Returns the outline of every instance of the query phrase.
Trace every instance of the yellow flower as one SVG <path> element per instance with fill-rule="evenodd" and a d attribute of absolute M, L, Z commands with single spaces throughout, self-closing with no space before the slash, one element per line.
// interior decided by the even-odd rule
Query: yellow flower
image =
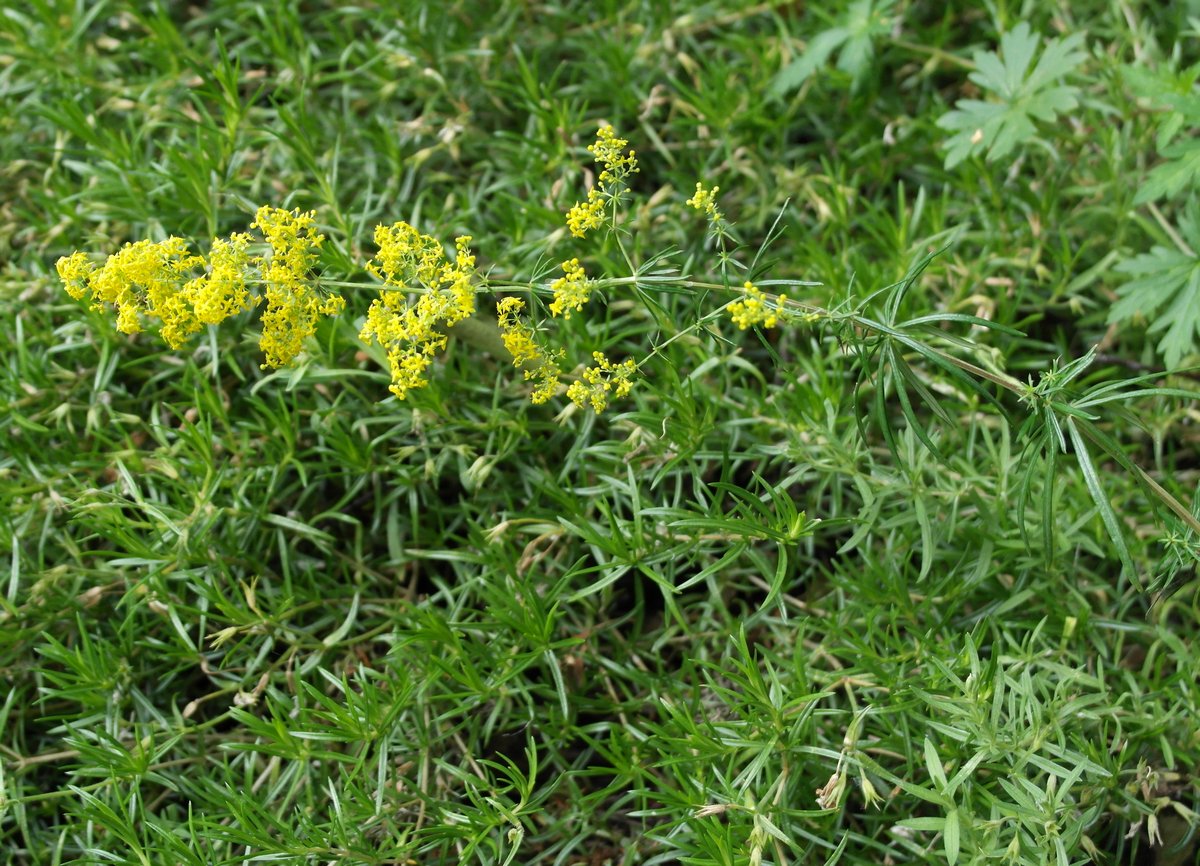
<path fill-rule="evenodd" d="M 267 308 L 263 315 L 260 347 L 266 358 L 265 367 L 282 367 L 293 361 L 302 350 L 303 341 L 314 333 L 319 315 L 335 315 L 344 305 L 344 299 L 334 293 L 323 299 L 315 290 L 309 274 L 317 263 L 324 236 L 317 233 L 315 227 L 315 212 L 302 213 L 299 209 L 292 211 L 264 206 L 259 209 L 252 227 L 260 230 L 273 252 L 269 260 L 260 260 Z"/>
<path fill-rule="evenodd" d="M 575 382 L 568 388 L 567 395 L 580 408 L 590 405 L 596 414 L 600 414 L 608 405 L 611 397 L 619 399 L 627 395 L 633 386 L 631 378 L 638 368 L 632 358 L 618 364 L 611 363 L 602 352 L 593 352 L 594 366 L 586 368 L 581 379 Z"/>
<path fill-rule="evenodd" d="M 570 319 L 572 310 L 580 311 L 590 298 L 591 284 L 577 258 L 561 263 L 564 276 L 554 280 L 551 286 L 555 297 L 549 307 L 553 316 L 562 315 L 564 319 Z"/>
<path fill-rule="evenodd" d="M 616 137 L 614 129 L 611 125 L 605 125 L 598 130 L 596 143 L 588 146 L 589 152 L 593 153 L 595 162 L 603 164 L 604 168 L 599 177 L 601 189 L 623 180 L 639 170 L 635 151 L 630 151 L 627 156 L 623 152 L 628 144 L 627 140 Z"/>
<path fill-rule="evenodd" d="M 68 292 L 78 299 L 84 295 L 84 280 L 92 299 L 92 309 L 101 311 L 107 303 L 116 307 L 118 331 L 129 334 L 142 331 L 141 317 L 161 319 L 160 334 L 171 348 L 178 348 L 201 327 L 181 290 L 186 277 L 203 262 L 203 258 L 189 254 L 186 242 L 180 238 L 172 237 L 158 243 L 145 240 L 126 244 L 120 251 L 108 257 L 102 268 L 94 268 L 78 253 L 60 260 L 58 268 Z"/>
<path fill-rule="evenodd" d="M 533 403 L 539 405 L 545 403 L 557 393 L 560 384 L 561 372 L 558 362 L 561 352 L 554 353 L 548 352 L 538 345 L 532 328 L 520 320 L 519 315 L 525 303 L 516 297 L 506 297 L 497 304 L 498 322 L 505 346 L 513 358 L 513 366 L 523 366 L 525 380 L 538 383 L 530 396 Z"/>
<path fill-rule="evenodd" d="M 129 335 L 142 330 L 143 319 L 160 319 L 160 335 L 171 348 L 178 349 L 204 325 L 214 325 L 262 301 L 246 288 L 253 268 L 260 268 L 267 303 L 260 345 L 266 356 L 266 366 L 279 367 L 292 361 L 301 350 L 303 340 L 314 332 L 318 316 L 334 315 L 344 307 L 344 299 L 335 294 L 318 294 L 310 274 L 317 262 L 323 237 L 315 231 L 315 214 L 263 206 L 251 227 L 260 229 L 272 252 L 268 259 L 251 256 L 248 249 L 253 240 L 249 234 L 234 233 L 227 239 L 214 239 L 208 259 L 190 253 L 185 241 L 174 236 L 157 243 L 145 240 L 127 244 L 97 269 L 81 252 L 59 260 L 56 266 L 68 293 L 78 300 L 90 291 L 93 309 L 100 310 L 108 303 L 116 308 L 118 330 Z"/>
<path fill-rule="evenodd" d="M 88 288 L 88 280 L 90 276 L 96 269 L 94 264 L 90 262 L 86 254 L 82 252 L 76 252 L 69 256 L 60 257 L 56 263 L 56 269 L 69 295 L 76 300 L 81 300 Z"/>
<path fill-rule="evenodd" d="M 596 142 L 587 148 L 594 155 L 594 161 L 603 165 L 596 186 L 589 190 L 586 201 L 574 205 L 567 213 L 567 224 L 571 234 L 577 237 L 585 237 L 587 231 L 599 228 L 604 222 L 606 201 L 616 202 L 623 188 L 628 182 L 628 178 L 639 170 L 635 151 L 623 152 L 629 141 L 617 137 L 611 124 L 598 129 Z"/>
<path fill-rule="evenodd" d="M 569 230 L 573 236 L 582 238 L 586 236 L 587 231 L 598 229 L 602 225 L 605 214 L 603 201 L 597 189 L 589 189 L 587 200 L 582 203 L 576 203 L 567 213 L 567 223 Z"/>
<path fill-rule="evenodd" d="M 507 350 L 513 358 L 513 365 L 518 366 L 537 359 L 540 353 L 537 345 L 533 338 L 533 330 L 519 320 L 519 314 L 525 303 L 516 297 L 506 297 L 497 304 L 498 324 L 500 328 L 502 339 Z"/>
<path fill-rule="evenodd" d="M 214 238 L 208 261 L 208 273 L 189 282 L 185 287 L 185 292 L 193 306 L 196 317 L 202 324 L 215 325 L 255 304 L 259 299 L 252 297 L 247 290 L 246 280 L 252 260 L 246 248 L 252 240 L 251 235 L 235 233 L 226 240 Z"/>
<path fill-rule="evenodd" d="M 380 225 L 375 228 L 374 241 L 380 250 L 367 266 L 368 271 L 380 279 L 387 285 L 399 288 L 408 288 L 412 282 L 428 286 L 436 282 L 439 269 L 444 263 L 445 256 L 441 243 L 434 237 L 421 234 L 414 226 L 402 221 L 389 226 Z"/>
<path fill-rule="evenodd" d="M 536 369 L 525 371 L 524 376 L 527 381 L 533 381 L 537 383 L 535 388 L 531 395 L 531 402 L 536 405 L 544 404 L 557 394 L 560 384 L 560 379 L 562 374 L 555 357 L 545 357 Z"/>
<path fill-rule="evenodd" d="M 298 208 L 292 211 L 262 205 L 258 210 L 251 227 L 259 229 L 272 250 L 273 256 L 264 269 L 264 279 L 285 283 L 303 280 L 317 263 L 324 236 L 315 231 L 315 211 L 301 212 Z"/>
<path fill-rule="evenodd" d="M 386 284 L 372 303 L 359 337 L 365 342 L 375 341 L 386 350 L 392 379 L 390 390 L 400 399 L 405 399 L 409 391 L 427 385 L 425 374 L 433 356 L 448 344 L 443 330 L 471 316 L 475 312 L 474 257 L 469 250 L 470 236 L 456 238 L 456 254 L 453 262 L 447 261 L 440 242 L 402 221 L 389 226 L 378 226 L 374 234 L 379 251 L 367 268 Z M 406 290 L 421 291 L 415 303 L 407 303 Z"/>
<path fill-rule="evenodd" d="M 755 325 L 760 325 L 766 328 L 774 328 L 779 322 L 786 299 L 786 295 L 778 295 L 774 306 L 768 306 L 765 294 L 751 282 L 746 280 L 743 287 L 743 294 L 740 300 L 729 304 L 728 310 L 733 321 L 743 330 Z"/>
<path fill-rule="evenodd" d="M 702 182 L 697 182 L 694 196 L 686 201 L 687 205 L 705 213 L 710 222 L 718 222 L 723 220 L 723 215 L 717 207 L 716 197 L 720 190 L 720 186 L 715 186 L 710 189 L 705 189 Z"/>

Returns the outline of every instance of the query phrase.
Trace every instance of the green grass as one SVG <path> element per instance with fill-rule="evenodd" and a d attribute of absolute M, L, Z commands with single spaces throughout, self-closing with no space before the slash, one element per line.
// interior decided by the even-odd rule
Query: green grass
<path fill-rule="evenodd" d="M 0 861 L 16 864 L 454 863 L 564 864 L 1192 863 L 1200 797 L 1200 613 L 1198 512 L 1197 333 L 1168 375 L 1160 338 L 1187 306 L 1196 253 L 1180 233 L 1195 184 L 1140 202 L 1147 178 L 1200 123 L 1187 104 L 1198 44 L 1185 4 L 988 5 L 721 3 L 76 3 L 33 0 L 0 13 L 0 572 Z M 581 314 L 544 323 L 570 371 L 596 351 L 645 361 L 633 393 L 598 417 L 559 398 L 537 407 L 510 361 L 453 338 L 424 389 L 390 399 L 387 370 L 355 337 L 373 292 L 363 269 L 375 224 L 400 220 L 446 241 L 466 233 L 492 283 L 547 283 L 569 257 L 618 279 L 654 261 L 697 282 L 792 281 L 788 297 L 824 311 L 818 321 L 740 332 L 720 310 L 737 292 L 652 281 L 603 290 Z M 182 235 L 204 250 L 213 236 L 244 230 L 262 204 L 316 210 L 327 278 L 361 284 L 292 369 L 261 370 L 256 315 L 243 315 L 170 352 L 152 332 L 129 337 L 64 293 L 52 264 L 76 249 L 107 255 L 129 240 Z M 944 118 L 966 99 L 997 100 L 968 75 L 1024 20 L 1041 41 L 1084 31 L 1086 56 L 1066 77 L 1078 104 L 1034 125 L 1005 156 L 946 165 Z M 642 165 L 622 208 L 622 236 L 570 237 L 563 216 L 592 182 L 589 144 L 604 121 L 630 141 Z M 1182 257 L 1181 301 L 1161 300 L 1109 324 L 1126 263 L 1158 246 Z M 700 180 L 721 186 L 720 205 L 743 245 L 723 255 L 685 200 Z M 798 77 L 792 63 L 842 25 L 830 59 Z M 1165 73 L 1149 96 L 1132 66 Z M 864 10 L 884 23 L 855 30 Z"/>

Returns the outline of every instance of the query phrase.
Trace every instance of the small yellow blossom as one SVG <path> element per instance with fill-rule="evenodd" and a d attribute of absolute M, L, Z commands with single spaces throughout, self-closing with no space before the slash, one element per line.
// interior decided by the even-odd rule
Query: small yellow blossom
<path fill-rule="evenodd" d="M 316 265 L 324 236 L 317 233 L 315 226 L 315 211 L 301 212 L 298 208 L 292 211 L 268 206 L 259 207 L 251 227 L 259 229 L 272 250 L 272 259 L 264 266 L 264 279 L 283 283 L 302 280 Z"/>
<path fill-rule="evenodd" d="M 627 395 L 632 387 L 632 377 L 638 367 L 631 358 L 617 364 L 610 362 L 603 353 L 597 351 L 592 354 L 596 365 L 586 368 L 581 379 L 575 382 L 568 388 L 567 395 L 578 407 L 590 406 L 599 415 L 608 405 L 611 398 L 619 399 Z"/>
<path fill-rule="evenodd" d="M 90 291 L 93 310 L 101 310 L 106 303 L 116 307 L 118 331 L 130 334 L 142 331 L 144 319 L 159 319 L 161 337 L 173 349 L 181 348 L 190 336 L 206 325 L 214 325 L 262 301 L 246 287 L 255 268 L 259 269 L 267 303 L 260 345 L 266 356 L 266 366 L 279 367 L 292 361 L 300 351 L 304 339 L 313 333 L 318 316 L 337 314 L 344 306 L 344 299 L 335 294 L 318 294 L 311 273 L 317 264 L 322 236 L 315 231 L 315 214 L 263 206 L 251 227 L 260 229 L 271 252 L 269 259 L 250 255 L 249 249 L 254 240 L 248 233 L 234 233 L 227 239 L 214 239 L 209 258 L 191 254 L 184 240 L 173 236 L 157 243 L 145 240 L 127 244 L 97 269 L 82 252 L 60 259 L 56 266 L 68 293 L 77 300 Z"/>
<path fill-rule="evenodd" d="M 186 242 L 180 238 L 171 237 L 158 243 L 145 240 L 127 244 L 118 252 L 109 256 L 102 267 L 94 268 L 79 252 L 60 260 L 58 269 L 68 291 L 73 297 L 82 298 L 86 280 L 86 290 L 91 292 L 92 309 L 99 311 L 108 303 L 116 308 L 118 330 L 129 335 L 142 331 L 142 317 L 160 319 L 160 335 L 173 348 L 178 348 L 201 327 L 189 304 L 181 294 L 184 281 L 203 262 L 203 258 L 189 254 Z"/>
<path fill-rule="evenodd" d="M 587 278 L 579 260 L 575 258 L 562 263 L 563 276 L 552 282 L 551 287 L 555 297 L 549 308 L 553 316 L 562 315 L 564 319 L 570 319 L 572 311 L 580 311 L 590 298 L 591 290 L 591 281 Z"/>
<path fill-rule="evenodd" d="M 733 321 L 743 330 L 756 325 L 772 329 L 779 323 L 782 309 L 787 300 L 786 295 L 779 295 L 772 306 L 768 306 L 765 294 L 751 282 L 746 280 L 743 287 L 743 294 L 741 299 L 728 305 L 728 310 Z"/>
<path fill-rule="evenodd" d="M 506 297 L 497 304 L 498 321 L 505 347 L 512 354 L 514 366 L 524 367 L 524 380 L 537 382 L 531 397 L 533 403 L 539 405 L 545 403 L 557 393 L 562 373 L 557 361 L 563 352 L 548 352 L 538 345 L 532 328 L 520 320 L 519 315 L 525 303 L 516 297 Z"/>
<path fill-rule="evenodd" d="M 592 188 L 589 192 L 585 202 L 577 203 L 567 212 L 567 223 L 569 230 L 573 236 L 583 238 L 588 231 L 598 229 L 603 223 L 605 213 L 604 208 L 604 203 L 598 190 Z"/>
<path fill-rule="evenodd" d="M 616 137 L 614 129 L 611 125 L 605 125 L 598 130 L 596 143 L 588 146 L 589 152 L 593 153 L 594 161 L 604 166 L 599 178 L 600 187 L 603 189 L 625 179 L 639 170 L 635 151 L 630 150 L 627 156 L 624 151 L 628 144 L 627 140 Z"/>
<path fill-rule="evenodd" d="M 189 282 L 183 290 L 192 304 L 196 318 L 203 324 L 216 325 L 257 303 L 259 299 L 252 297 L 247 289 L 246 281 L 252 258 L 247 249 L 252 240 L 250 234 L 234 233 L 227 240 L 214 238 L 208 260 L 208 273 Z"/>
<path fill-rule="evenodd" d="M 498 323 L 504 345 L 512 357 L 514 366 L 520 366 L 526 362 L 536 360 L 539 356 L 540 352 L 534 339 L 532 329 L 519 320 L 519 314 L 525 303 L 516 297 L 506 297 L 497 304 Z"/>
<path fill-rule="evenodd" d="M 422 235 L 415 227 L 401 220 L 390 226 L 378 225 L 375 230 L 374 241 L 380 250 L 367 266 L 367 270 L 388 285 L 404 289 L 415 283 L 427 286 L 436 282 L 439 269 L 444 264 L 445 256 L 441 242 L 432 236 Z"/>
<path fill-rule="evenodd" d="M 710 222 L 716 223 L 723 220 L 723 215 L 717 207 L 717 201 L 716 197 L 720 190 L 719 185 L 706 190 L 702 182 L 697 182 L 694 196 L 686 201 L 687 205 L 705 213 Z"/>
<path fill-rule="evenodd" d="M 526 370 L 524 374 L 526 381 L 533 381 L 537 384 L 531 395 L 531 402 L 537 406 L 546 403 L 558 393 L 562 373 L 557 361 L 558 355 L 544 357 L 538 367 L 532 370 Z"/>
<path fill-rule="evenodd" d="M 617 137 L 611 124 L 598 129 L 596 142 L 587 148 L 594 155 L 594 161 L 603 165 L 595 187 L 589 190 L 586 200 L 573 206 L 567 213 L 567 224 L 571 234 L 577 237 L 585 237 L 587 231 L 599 228 L 604 222 L 606 201 L 615 202 L 631 175 L 639 171 L 635 151 L 624 152 L 629 141 Z"/>
<path fill-rule="evenodd" d="M 455 239 L 456 255 L 456 266 L 459 271 L 465 273 L 469 273 L 473 272 L 476 259 L 469 249 L 469 245 L 473 238 L 469 235 L 460 236 Z"/>
<path fill-rule="evenodd" d="M 303 341 L 314 333 L 319 315 L 335 315 L 344 305 L 344 299 L 334 293 L 323 299 L 315 290 L 310 274 L 317 263 L 324 236 L 316 233 L 314 212 L 303 213 L 298 209 L 292 211 L 264 206 L 259 209 L 252 227 L 260 230 L 272 251 L 270 259 L 261 261 L 267 308 L 263 315 L 260 347 L 266 358 L 265 367 L 280 367 L 289 364 L 302 350 Z"/>
<path fill-rule="evenodd" d="M 76 300 L 81 300 L 88 289 L 88 279 L 95 270 L 95 266 L 83 252 L 76 252 L 71 255 L 62 257 L 56 263 L 56 269 L 69 295 Z"/>
<path fill-rule="evenodd" d="M 475 288 L 473 280 L 475 272 L 475 257 L 468 248 L 472 238 L 469 234 L 455 238 L 456 255 L 454 265 L 447 264 L 441 269 L 440 278 L 450 286 L 448 290 L 453 300 L 452 309 L 444 315 L 446 325 L 450 326 L 471 316 L 475 311 Z"/>
<path fill-rule="evenodd" d="M 400 399 L 405 399 L 409 391 L 427 385 L 426 372 L 434 355 L 446 347 L 448 339 L 443 330 L 471 316 L 475 310 L 475 258 L 469 250 L 470 236 L 461 236 L 455 241 L 456 252 L 454 262 L 447 261 L 442 245 L 435 237 L 424 235 L 408 223 L 398 222 L 390 226 L 378 226 L 374 236 L 380 251 L 367 268 L 386 284 L 372 303 L 359 337 L 365 342 L 375 341 L 386 350 L 392 379 L 390 391 Z M 421 292 L 414 304 L 406 300 L 407 291 Z"/>

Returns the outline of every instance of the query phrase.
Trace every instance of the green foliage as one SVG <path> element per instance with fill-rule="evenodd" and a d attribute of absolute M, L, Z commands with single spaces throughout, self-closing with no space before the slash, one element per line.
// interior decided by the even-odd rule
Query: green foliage
<path fill-rule="evenodd" d="M 0 472 L 0 863 L 575 864 L 1183 863 L 1197 856 L 1200 506 L 1194 374 L 1155 369 L 1188 361 L 1195 329 L 1167 345 L 1190 291 L 1198 220 L 1190 189 L 1134 204 L 1166 149 L 1188 141 L 1195 80 L 1186 18 L 1163 4 L 1092 2 L 1022 10 L 838 3 L 811 14 L 843 32 L 810 40 L 810 72 L 859 87 L 805 87 L 803 100 L 764 98 L 810 18 L 793 4 L 468 2 L 347 6 L 220 0 L 207 4 L 29 3 L 0 15 L 0 22 Z M 493 287 L 547 285 L 573 257 L 613 280 L 553 336 L 574 365 L 597 347 L 643 361 L 637 387 L 600 417 L 564 404 L 534 407 L 509 357 L 455 337 L 407 402 L 387 398 L 388 373 L 356 337 L 374 293 L 361 291 L 373 226 L 402 219 L 437 239 L 467 234 Z M 67 298 L 51 269 L 59 255 L 178 234 L 196 246 L 243 226 L 263 203 L 312 210 L 326 239 L 320 270 L 346 294 L 347 312 L 320 327 L 293 368 L 261 370 L 256 316 L 243 313 L 174 352 Z M 1000 31 L 1007 41 L 976 68 L 989 105 L 1020 108 L 1042 146 L 947 173 L 939 119 L 954 111 L 969 58 Z M 594 180 L 587 146 L 606 120 L 640 152 L 617 238 L 571 239 L 563 217 Z M 787 291 L 789 322 L 740 331 L 725 308 L 749 278 L 769 297 Z M 721 233 L 683 203 L 700 182 L 720 188 Z M 1080 32 L 1097 48 L 1085 65 L 1076 34 L 1043 44 L 1032 33 Z M 1023 136 L 1006 122 L 976 155 Z"/>
<path fill-rule="evenodd" d="M 1033 142 L 1046 143 L 1037 137 L 1038 130 L 1034 121 L 1049 123 L 1078 106 L 1079 88 L 1060 82 L 1083 63 L 1087 56 L 1082 49 L 1085 37 L 1081 32 L 1047 41 L 1036 64 L 1030 69 L 1042 39 L 1032 31 L 1028 23 L 1022 21 L 1001 37 L 999 52 L 976 52 L 973 57 L 975 71 L 968 76 L 972 82 L 995 97 L 996 101 L 960 99 L 953 110 L 938 119 L 937 126 L 955 134 L 942 146 L 946 149 L 945 168 L 952 168 L 968 158 L 986 152 L 987 161 L 1002 159 L 1018 147 Z"/>
<path fill-rule="evenodd" d="M 892 8 L 894 0 L 853 0 L 839 23 L 821 31 L 808 41 L 803 53 L 775 76 L 770 89 L 776 95 L 783 95 L 799 88 L 819 70 L 823 68 L 834 53 L 838 53 L 836 68 L 851 77 L 854 88 L 859 87 L 871 69 L 875 51 L 875 42 L 888 33 L 893 25 Z M 825 16 L 824 12 L 818 9 L 815 14 Z"/>
<path fill-rule="evenodd" d="M 1118 272 L 1128 275 L 1130 279 L 1117 290 L 1119 298 L 1109 311 L 1109 322 L 1120 323 L 1144 318 L 1150 320 L 1149 334 L 1163 333 L 1157 347 L 1169 368 L 1177 368 L 1185 357 L 1194 352 L 1200 343 L 1200 258 L 1194 250 L 1200 249 L 1200 204 L 1193 196 L 1180 218 L 1177 248 L 1154 246 L 1150 251 L 1124 261 L 1115 267 Z"/>
<path fill-rule="evenodd" d="M 1173 74 L 1168 69 L 1152 70 L 1129 66 L 1122 69 L 1122 74 L 1135 94 L 1156 106 L 1168 109 L 1159 120 L 1155 147 L 1164 161 L 1151 170 L 1139 188 L 1133 201 L 1139 205 L 1166 197 L 1172 198 L 1193 187 L 1200 172 L 1200 146 L 1191 138 L 1175 140 L 1184 127 L 1200 125 L 1200 96 L 1193 92 L 1195 82 L 1200 73 L 1200 64 Z"/>

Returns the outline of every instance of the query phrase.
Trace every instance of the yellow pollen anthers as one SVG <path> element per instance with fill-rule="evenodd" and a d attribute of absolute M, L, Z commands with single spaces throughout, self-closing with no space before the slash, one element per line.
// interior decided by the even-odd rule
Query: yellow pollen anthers
<path fill-rule="evenodd" d="M 567 213 L 567 225 L 572 235 L 582 238 L 586 236 L 587 231 L 598 229 L 604 222 L 607 202 L 616 202 L 629 177 L 639 171 L 635 151 L 624 152 L 629 141 L 617 137 L 611 124 L 598 129 L 596 142 L 587 148 L 594 155 L 594 161 L 603 165 L 595 187 L 590 189 L 584 202 L 576 203 Z"/>
<path fill-rule="evenodd" d="M 743 295 L 741 299 L 730 304 L 727 309 L 733 321 L 742 330 L 757 325 L 767 328 L 774 328 L 784 315 L 782 311 L 787 300 L 786 295 L 778 295 L 772 306 L 768 305 L 765 294 L 750 281 L 746 281 L 743 286 Z"/>
<path fill-rule="evenodd" d="M 400 399 L 405 399 L 410 391 L 427 385 L 426 372 L 434 355 L 446 347 L 448 339 L 443 330 L 469 317 L 475 312 L 475 258 L 469 250 L 470 236 L 456 238 L 454 262 L 447 261 L 442 244 L 434 237 L 422 234 L 408 223 L 398 222 L 390 226 L 376 227 L 375 238 L 379 251 L 367 269 L 385 283 L 378 298 L 372 302 L 359 338 L 368 343 L 374 340 L 386 350 L 392 380 L 389 390 Z M 414 303 L 408 303 L 408 292 L 421 292 Z"/>
<path fill-rule="evenodd" d="M 252 227 L 260 230 L 272 251 L 271 259 L 263 260 L 261 265 L 267 308 L 262 317 L 262 334 L 259 345 L 266 358 L 265 367 L 281 367 L 290 363 L 301 353 L 303 341 L 314 333 L 318 316 L 334 316 L 344 308 L 344 299 L 336 293 L 323 297 L 317 292 L 309 275 L 316 265 L 324 236 L 317 233 L 315 227 L 315 212 L 292 211 L 264 206 L 258 210 Z"/>
<path fill-rule="evenodd" d="M 592 291 L 591 284 L 577 258 L 562 262 L 563 276 L 552 282 L 551 287 L 554 294 L 554 299 L 549 307 L 553 316 L 561 316 L 565 319 L 570 319 L 572 311 L 580 311 L 589 300 Z"/>
<path fill-rule="evenodd" d="M 531 397 L 533 403 L 539 405 L 545 403 L 557 393 L 562 372 L 557 362 L 563 351 L 548 352 L 537 344 L 533 329 L 520 319 L 520 313 L 524 307 L 524 302 L 514 297 L 506 297 L 497 304 L 498 323 L 505 347 L 512 356 L 514 366 L 523 367 L 525 380 L 537 382 Z"/>
<path fill-rule="evenodd" d="M 689 206 L 705 213 L 710 222 L 716 223 L 723 220 L 723 215 L 717 207 L 717 201 L 716 197 L 720 190 L 720 186 L 715 186 L 710 189 L 705 189 L 702 182 L 696 182 L 695 195 L 684 202 Z"/>
<path fill-rule="evenodd" d="M 611 363 L 603 353 L 597 351 L 592 354 L 596 365 L 586 368 L 581 379 L 571 384 L 567 392 L 568 398 L 581 408 L 590 405 L 596 414 L 600 414 L 608 405 L 611 398 L 618 399 L 628 395 L 632 387 L 632 377 L 637 369 L 637 364 L 630 358 L 618 364 Z"/>

